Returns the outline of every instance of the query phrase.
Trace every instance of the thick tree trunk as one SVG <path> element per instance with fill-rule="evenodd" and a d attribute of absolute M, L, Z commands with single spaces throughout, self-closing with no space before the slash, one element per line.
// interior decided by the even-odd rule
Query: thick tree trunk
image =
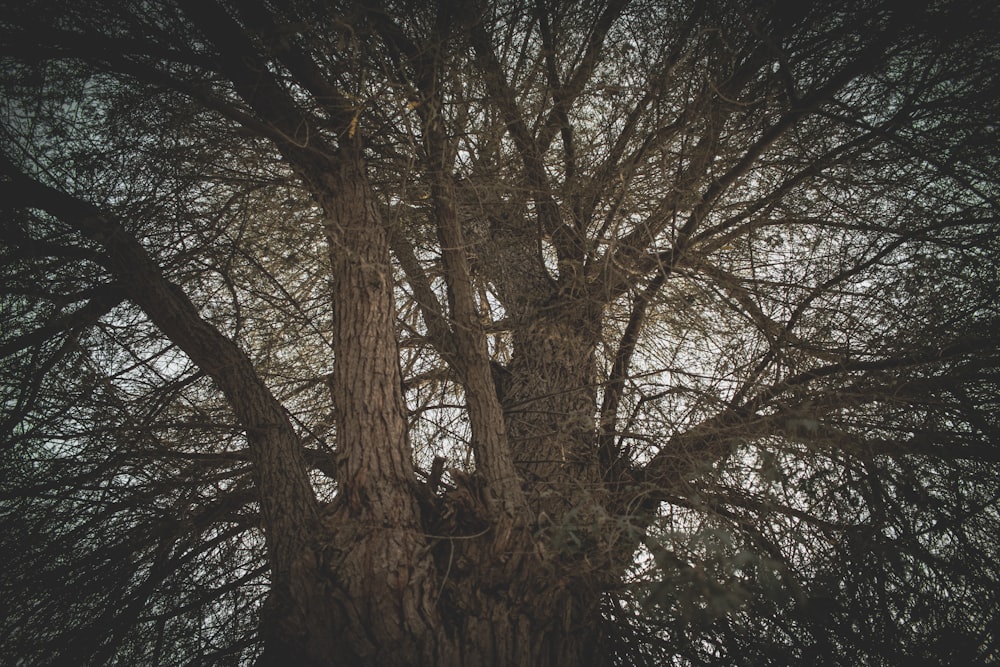
<path fill-rule="evenodd" d="M 333 174 L 329 174 L 326 191 L 331 195 L 322 202 L 327 215 L 326 228 L 333 279 L 333 344 L 336 355 L 332 385 L 333 400 L 337 410 L 337 462 L 340 503 L 345 504 L 352 516 L 364 517 L 385 525 L 415 527 L 419 522 L 419 513 L 412 485 L 415 478 L 408 440 L 395 328 L 395 302 L 388 238 L 364 174 L 360 156 L 348 150 Z"/>
<path fill-rule="evenodd" d="M 263 664 L 276 664 L 289 659 L 308 664 L 426 664 L 435 657 L 435 629 L 439 623 L 433 600 L 436 578 L 421 523 L 412 458 L 406 432 L 406 421 L 395 337 L 395 309 L 387 233 L 375 206 L 358 149 L 344 147 L 333 169 L 313 179 L 322 182 L 320 201 L 328 218 L 326 228 L 333 279 L 333 342 L 336 355 L 331 394 L 337 410 L 337 455 L 338 493 L 325 518 L 325 534 L 315 535 L 316 568 L 298 588 L 307 598 L 294 607 L 310 609 L 309 616 L 276 619 L 282 630 L 270 643 Z"/>
<path fill-rule="evenodd" d="M 530 665 L 537 666 L 590 665 L 600 664 L 598 649 L 598 609 L 595 601 L 581 599 L 570 591 L 552 586 L 527 591 L 525 583 L 534 579 L 527 575 L 523 581 L 501 596 L 487 597 L 480 590 L 476 604 L 470 610 L 464 610 L 459 627 L 461 632 L 457 642 L 459 661 L 455 665 Z"/>
<path fill-rule="evenodd" d="M 395 309 L 388 237 L 365 176 L 359 152 L 345 146 L 333 167 L 304 174 L 325 210 L 333 280 L 335 369 L 331 390 L 338 414 L 337 451 L 338 497 L 325 511 L 322 529 L 303 553 L 304 562 L 289 590 L 299 599 L 275 602 L 264 620 L 266 647 L 260 665 L 549 665 L 594 664 L 598 633 L 600 578 L 581 553 L 565 553 L 552 545 L 560 539 L 551 522 L 530 526 L 513 495 L 489 488 L 488 481 L 520 484 L 515 477 L 528 473 L 533 509 L 558 517 L 576 504 L 593 505 L 591 483 L 598 481 L 594 436 L 594 327 L 542 317 L 536 326 L 517 336 L 504 424 L 476 421 L 477 473 L 469 477 L 453 474 L 454 487 L 437 496 L 416 482 L 407 435 L 395 332 Z M 450 310 L 464 336 L 455 347 L 468 353 L 462 370 L 471 400 L 481 407 L 490 403 L 475 392 L 493 391 L 482 349 L 471 325 L 475 317 L 472 298 L 458 282 L 452 286 Z M 461 257 L 452 257 L 463 244 L 452 215 L 443 215 L 444 244 L 449 250 L 449 278 L 468 278 Z M 516 471 L 498 455 L 520 457 Z M 514 435 L 507 451 L 505 428 Z M 438 193 L 439 202 L 449 203 L 447 193 Z"/>
<path fill-rule="evenodd" d="M 246 426 L 256 468 L 272 570 L 272 595 L 264 611 L 261 631 L 265 646 L 259 665 L 382 665 L 548 665 L 597 664 L 599 605 L 603 581 L 596 567 L 579 554 L 554 549 L 553 524 L 529 526 L 488 501 L 474 476 L 438 497 L 416 486 L 406 429 L 394 329 L 395 321 L 387 238 L 365 183 L 360 162 L 347 162 L 331 178 L 327 203 L 332 266 L 334 270 L 336 369 L 333 391 L 339 414 L 338 455 L 339 495 L 320 520 L 308 485 L 299 443 L 283 411 L 234 345 L 201 320 L 190 302 L 165 280 L 136 242 L 96 212 L 47 190 L 50 208 L 114 250 L 116 271 L 133 286 L 132 296 L 162 328 L 218 380 Z M 583 328 L 555 320 L 544 320 L 518 336 L 509 399 L 517 404 L 507 413 L 522 471 L 531 474 L 531 497 L 555 517 L 557 510 L 592 502 L 579 480 L 593 479 L 593 344 Z"/>
<path fill-rule="evenodd" d="M 566 665 L 600 665 L 600 586 L 592 577 L 580 576 L 579 566 L 540 558 L 535 552 L 524 554 L 531 540 L 523 541 L 516 551 L 498 554 L 489 534 L 475 540 L 440 540 L 433 546 L 426 561 L 409 562 L 399 549 L 376 550 L 377 545 L 393 545 L 395 537 L 367 535 L 371 527 L 345 526 L 343 521 L 332 519 L 338 531 L 357 545 L 350 552 L 358 558 L 340 558 L 328 574 L 330 583 L 316 582 L 332 604 L 303 619 L 302 638 L 324 628 L 327 632 L 326 653 L 315 653 L 319 645 L 272 644 L 259 665 L 310 665 L 478 667 L 522 665 L 560 667 Z M 421 571 L 427 563 L 431 568 L 430 576 L 393 588 L 381 580 L 386 570 L 405 565 Z M 434 587 L 426 586 L 436 576 Z"/>

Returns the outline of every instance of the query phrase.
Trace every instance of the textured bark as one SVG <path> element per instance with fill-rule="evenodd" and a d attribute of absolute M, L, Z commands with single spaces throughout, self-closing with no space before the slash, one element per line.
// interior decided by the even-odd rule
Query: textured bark
<path fill-rule="evenodd" d="M 412 580 L 404 587 L 393 589 L 377 579 L 384 561 L 403 562 L 397 540 L 384 536 L 372 538 L 359 522 L 347 525 L 332 518 L 340 534 L 366 547 L 351 549 L 355 557 L 339 559 L 336 584 L 328 588 L 332 602 L 323 613 L 301 619 L 306 626 L 330 628 L 327 652 L 309 655 L 302 644 L 272 645 L 260 665 L 429 665 L 444 667 L 531 665 L 541 667 L 571 665 L 600 665 L 604 662 L 600 653 L 599 578 L 579 576 L 580 568 L 574 565 L 561 576 L 556 562 L 537 557 L 537 549 L 524 554 L 531 541 L 522 541 L 518 550 L 499 552 L 489 534 L 479 539 L 442 539 L 433 544 L 431 564 L 440 580 L 432 587 Z M 381 551 L 373 545 L 386 545 Z"/>
<path fill-rule="evenodd" d="M 520 485 L 509 482 L 521 476 L 512 463 L 507 428 L 518 433 L 515 452 L 533 448 L 558 463 L 524 462 L 523 467 L 567 491 L 583 466 L 595 480 L 596 460 L 593 456 L 593 328 L 552 320 L 518 339 L 519 351 L 512 371 L 512 398 L 522 404 L 503 417 L 472 292 L 466 250 L 450 187 L 442 180 L 434 187 L 435 209 L 448 281 L 452 363 L 466 390 L 477 463 L 475 476 L 452 473 L 454 485 L 438 496 L 416 484 L 408 442 L 395 337 L 395 320 L 388 235 L 374 202 L 359 153 L 342 150 L 336 168 L 308 177 L 325 212 L 334 286 L 334 344 L 336 355 L 332 392 L 339 416 L 337 462 L 340 493 L 326 513 L 320 548 L 323 574 L 311 583 L 321 593 L 309 616 L 296 619 L 303 627 L 285 633 L 293 642 L 272 641 L 262 663 L 389 665 L 562 665 L 593 661 L 599 598 L 592 576 L 575 558 L 545 546 L 553 537 L 526 526 Z M 580 421 L 567 438 L 559 422 L 569 409 Z M 546 505 L 554 515 L 567 507 Z M 324 642 L 304 642 L 304 638 L 325 637 Z M 534 484 L 534 498 L 546 485 Z"/>
<path fill-rule="evenodd" d="M 263 614 L 261 631 L 265 647 L 259 665 L 557 665 L 594 663 L 598 635 L 600 578 L 593 564 L 583 565 L 579 555 L 555 549 L 551 522 L 531 526 L 486 491 L 482 479 L 500 481 L 496 458 L 482 457 L 489 475 L 455 476 L 455 486 L 434 496 L 415 482 L 400 381 L 388 241 L 357 154 L 346 150 L 336 169 L 325 171 L 323 197 L 334 282 L 334 341 L 336 356 L 332 392 L 339 413 L 337 460 L 340 492 L 321 517 L 306 476 L 302 447 L 283 409 L 256 375 L 247 356 L 201 317 L 183 292 L 168 281 L 135 239 L 95 208 L 19 176 L 20 196 L 36 200 L 108 249 L 109 265 L 133 300 L 219 384 L 246 430 L 258 484 L 272 575 L 272 592 Z M 456 281 L 451 308 L 466 363 L 462 369 L 469 400 L 483 415 L 475 425 L 480 448 L 518 456 L 518 470 L 500 461 L 512 477 L 528 473 L 533 509 L 553 518 L 573 506 L 587 506 L 587 481 L 597 481 L 594 446 L 594 329 L 589 322 L 541 316 L 534 325 L 515 335 L 516 353 L 510 370 L 504 423 L 490 423 L 501 413 L 469 287 L 460 282 L 470 271 L 457 254 L 463 242 L 446 193 L 441 194 L 442 239 L 450 254 L 450 277 Z"/>
<path fill-rule="evenodd" d="M 324 578 L 311 584 L 323 587 L 328 609 L 304 620 L 308 634 L 323 633 L 331 639 L 321 652 L 306 656 L 318 664 L 399 664 L 432 658 L 436 614 L 432 601 L 435 579 L 420 519 L 411 454 L 408 441 L 395 336 L 395 315 L 388 237 L 365 178 L 360 153 L 347 147 L 334 167 L 322 176 L 324 186 L 318 198 L 327 216 L 326 228 L 333 281 L 333 340 L 336 357 L 331 391 L 338 413 L 337 466 L 340 490 L 327 514 L 321 546 Z"/>
<path fill-rule="evenodd" d="M 289 576 L 307 535 L 315 528 L 317 515 L 315 498 L 306 477 L 301 445 L 281 405 L 257 376 L 251 362 L 237 346 L 201 317 L 196 308 L 182 290 L 167 280 L 160 269 L 137 240 L 115 220 L 89 204 L 32 180 L 14 169 L 12 165 L 3 164 L 6 175 L 13 178 L 17 191 L 10 194 L 63 220 L 103 246 L 108 267 L 131 300 L 141 307 L 150 319 L 220 386 L 246 431 L 261 497 L 261 505 L 274 577 L 282 580 Z"/>
<path fill-rule="evenodd" d="M 326 601 L 316 594 L 317 564 L 314 538 L 320 527 L 318 506 L 307 477 L 302 445 L 281 406 L 255 372 L 251 361 L 235 344 L 202 318 L 185 293 L 168 280 L 140 243 L 115 220 L 89 204 L 29 179 L 5 164 L 6 175 L 13 177 L 19 188 L 19 197 L 59 218 L 104 246 L 107 265 L 131 300 L 219 386 L 246 432 L 260 504 L 271 575 L 270 616 L 264 634 L 280 644 L 306 647 L 305 653 L 327 652 L 326 634 L 303 624 L 301 620 L 325 613 Z"/>
<path fill-rule="evenodd" d="M 547 582 L 540 582 L 525 571 L 524 576 L 509 592 L 480 591 L 475 602 L 462 610 L 458 619 L 460 631 L 459 660 L 455 665 L 532 665 L 547 666 L 600 664 L 598 650 L 598 607 L 590 591 L 580 595 L 559 585 L 554 586 L 550 575 Z M 534 581 L 542 586 L 526 591 L 525 584 Z"/>
<path fill-rule="evenodd" d="M 952 614 L 919 615 L 947 597 L 974 611 L 976 585 L 995 583 L 991 573 L 960 570 L 983 560 L 964 524 L 990 508 L 976 503 L 989 470 L 946 465 L 957 457 L 995 464 L 986 436 L 994 424 L 978 404 L 995 389 L 996 318 L 982 264 L 995 217 L 988 167 L 972 147 L 992 132 L 985 93 L 997 82 L 977 72 L 976 40 L 947 19 L 947 3 L 903 11 L 887 1 L 829 12 L 815 4 L 686 2 L 650 18 L 648 7 L 610 0 L 575 11 L 569 3 L 268 3 L 261 0 L 182 0 L 115 8 L 56 2 L 55 20 L 17 11 L 3 21 L 6 102 L 0 162 L 0 209 L 42 209 L 0 224 L 0 235 L 37 252 L 31 263 L 0 252 L 26 321 L 0 349 L 25 379 L 8 431 L 46 456 L 12 461 L 56 480 L 3 492 L 39 512 L 16 527 L 26 535 L 64 515 L 74 529 L 39 551 L 59 556 L 46 566 L 100 580 L 62 609 L 25 596 L 11 627 L 51 656 L 61 633 L 84 662 L 123 661 L 150 636 L 189 663 L 206 644 L 242 651 L 252 640 L 242 607 L 262 565 L 241 581 L 228 556 L 256 540 L 256 498 L 271 590 L 261 616 L 262 665 L 603 665 L 601 597 L 621 591 L 639 543 L 647 548 L 656 613 L 635 625 L 638 662 L 650 651 L 747 657 L 761 627 L 791 629 L 776 640 L 797 656 L 831 625 L 813 624 L 815 593 L 828 593 L 827 564 L 874 575 L 844 583 L 843 619 L 878 599 L 870 636 L 877 640 L 950 628 Z M 183 350 L 229 401 L 223 440 L 212 442 L 224 411 L 199 405 L 205 390 L 145 354 L 161 344 Z M 300 432 L 326 437 L 336 414 L 330 504 L 317 502 Z M 127 298 L 163 333 L 121 332 L 113 309 Z M 940 540 L 972 547 L 950 550 L 930 579 L 904 586 Z M 333 340 L 330 406 L 305 404 L 327 371 L 320 358 Z M 205 613 L 226 622 L 214 638 L 189 643 L 177 628 L 197 628 Z M 314 277 L 331 278 L 331 332 L 312 318 L 321 298 Z M 26 629 L 33 606 L 54 610 L 74 627 Z M 42 392 L 80 345 L 87 372 L 52 383 L 53 403 Z M 325 224 L 329 264 L 297 249 L 316 243 L 307 215 Z M 912 547 L 903 560 L 878 561 L 886 528 Z M 174 237 L 128 233 L 154 226 L 153 215 L 176 216 Z M 253 328 L 274 313 L 293 313 L 274 339 Z M 733 601 L 752 611 L 733 624 L 709 623 Z M 249 354 L 209 323 L 216 318 L 245 333 Z M 96 494 L 111 500 L 77 526 L 75 513 Z M 987 637 L 988 623 L 972 614 L 961 635 Z M 106 516 L 131 537 L 102 544 Z M 178 248 L 160 247 L 173 275 L 145 250 L 176 237 Z M 232 302 L 215 309 L 216 287 L 229 287 Z M 400 357 L 412 363 L 414 382 L 402 382 Z M 258 497 L 241 497 L 248 468 Z M 119 373 L 118 348 L 138 363 Z M 207 317 L 172 279 L 191 286 Z M 297 423 L 264 382 L 282 390 Z M 68 442 L 66 466 L 49 444 Z M 120 224 L 108 210 L 141 216 Z M 625 609 L 640 614 L 633 587 Z M 429 476 L 416 468 L 437 453 Z M 417 464 L 408 437 L 421 438 Z"/>
<path fill-rule="evenodd" d="M 337 458 L 340 478 L 340 497 L 353 514 L 387 525 L 412 527 L 418 525 L 418 510 L 411 486 L 414 479 L 411 453 L 407 442 L 405 413 L 395 338 L 395 311 L 387 231 L 383 225 L 364 176 L 360 156 L 349 153 L 328 176 L 322 203 L 327 215 L 326 227 L 333 280 L 333 341 L 336 357 L 332 385 L 333 399 L 339 413 Z"/>
<path fill-rule="evenodd" d="M 501 232 L 483 241 L 483 269 L 491 271 L 514 319 L 514 356 L 499 395 L 476 302 L 462 217 L 447 164 L 444 135 L 430 136 L 434 212 L 448 292 L 448 305 L 429 309 L 428 328 L 442 339 L 441 350 L 465 389 L 477 470 L 470 476 L 453 470 L 450 483 L 438 495 L 417 484 L 408 437 L 399 361 L 389 236 L 368 183 L 359 136 L 335 150 L 319 141 L 300 146 L 293 105 L 263 69 L 251 46 L 215 4 L 185 3 L 220 49 L 219 65 L 248 104 L 276 133 L 276 144 L 323 209 L 332 275 L 334 371 L 330 388 L 337 411 L 337 497 L 321 513 L 307 479 L 302 445 L 287 417 L 240 349 L 202 319 L 182 291 L 169 283 L 135 239 L 94 211 L 53 196 L 47 207 L 107 247 L 113 269 L 132 300 L 220 386 L 246 430 L 258 485 L 273 586 L 262 616 L 263 665 L 558 665 L 595 663 L 603 563 L 584 563 L 584 552 L 559 548 L 564 514 L 576 507 L 580 521 L 593 524 L 599 473 L 594 440 L 596 313 L 575 307 L 551 311 L 545 302 L 560 300 L 562 287 L 546 271 L 533 235 L 535 223 L 509 206 L 499 211 Z M 295 55 L 279 44 L 276 51 L 295 65 Z"/>
<path fill-rule="evenodd" d="M 451 151 L 435 116 L 427 121 L 432 123 L 428 133 L 428 147 L 434 180 L 432 186 L 438 234 L 448 290 L 449 309 L 453 322 L 452 331 L 456 354 L 455 365 L 465 390 L 477 470 L 484 483 L 483 496 L 489 507 L 511 517 L 523 517 L 526 507 L 522 491 L 516 482 L 517 476 L 512 460 L 502 409 L 494 384 L 486 338 L 476 304 L 468 257 L 469 250 L 460 224 L 454 186 L 446 169 Z"/>
<path fill-rule="evenodd" d="M 584 488 L 594 489 L 599 479 L 598 463 L 594 438 L 596 393 L 594 380 L 596 371 L 595 366 L 596 329 L 586 317 L 574 318 L 540 315 L 531 325 L 513 334 L 515 352 L 510 366 L 511 376 L 506 398 L 508 423 L 516 463 L 536 485 L 549 488 L 563 498 L 564 510 L 578 503 L 577 493 Z M 548 512 L 560 508 L 558 504 L 541 507 Z"/>

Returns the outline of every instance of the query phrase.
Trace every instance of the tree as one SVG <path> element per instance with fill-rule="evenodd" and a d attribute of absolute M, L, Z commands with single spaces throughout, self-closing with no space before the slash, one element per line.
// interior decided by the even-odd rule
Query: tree
<path fill-rule="evenodd" d="M 0 22 L 2 85 L 3 475 L 4 653 L 32 663 L 494 665 L 629 664 L 991 662 L 998 652 L 998 332 L 997 216 L 998 15 L 991 3 L 763 3 L 713 0 L 493 3 L 191 1 L 104 3 L 54 1 L 5 9 Z"/>

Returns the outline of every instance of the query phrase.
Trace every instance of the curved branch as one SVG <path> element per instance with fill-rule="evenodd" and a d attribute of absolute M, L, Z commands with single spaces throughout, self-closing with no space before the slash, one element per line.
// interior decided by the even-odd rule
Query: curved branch
<path fill-rule="evenodd" d="M 202 318 L 191 301 L 178 286 L 168 281 L 141 244 L 113 218 L 90 204 L 41 183 L 25 175 L 6 159 L 0 159 L 0 172 L 10 180 L 0 185 L 0 193 L 16 205 L 44 210 L 103 246 L 108 257 L 107 264 L 130 299 L 140 306 L 153 323 L 211 377 L 222 390 L 247 433 L 259 493 L 272 571 L 277 586 L 288 584 L 304 547 L 311 544 L 318 521 L 318 506 L 307 476 L 301 443 L 287 417 L 285 410 L 258 376 L 249 358 L 235 344 Z"/>

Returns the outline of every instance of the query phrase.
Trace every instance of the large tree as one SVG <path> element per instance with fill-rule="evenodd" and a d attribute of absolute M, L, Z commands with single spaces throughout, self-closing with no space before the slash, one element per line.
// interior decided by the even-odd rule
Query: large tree
<path fill-rule="evenodd" d="M 3 298 L 0 339 L 3 655 L 32 664 L 492 665 L 987 662 L 1000 659 L 1000 523 L 998 198 L 1000 27 L 995 3 L 701 0 L 353 2 L 194 0 L 115 2 L 23 2 L 0 13 L 0 276 Z"/>

